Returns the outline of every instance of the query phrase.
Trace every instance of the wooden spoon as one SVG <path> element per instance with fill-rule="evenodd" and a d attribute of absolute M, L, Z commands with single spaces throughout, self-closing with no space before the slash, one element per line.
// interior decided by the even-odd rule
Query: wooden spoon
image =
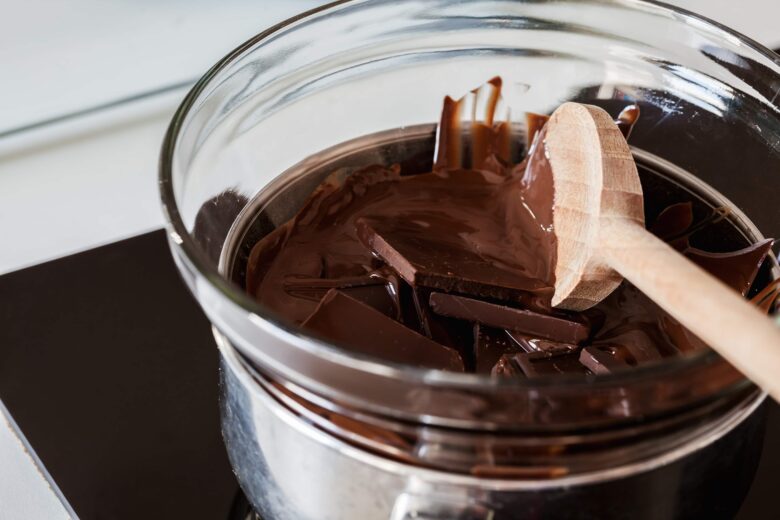
<path fill-rule="evenodd" d="M 557 240 L 556 282 L 553 305 L 570 310 L 583 310 L 596 304 L 612 292 L 624 277 L 773 397 L 780 402 L 780 329 L 747 300 L 650 233 L 644 227 L 643 196 L 636 166 L 627 143 L 610 116 L 600 107 L 566 102 L 555 111 L 547 125 L 542 148 L 550 164 L 554 191 L 553 224 Z"/>

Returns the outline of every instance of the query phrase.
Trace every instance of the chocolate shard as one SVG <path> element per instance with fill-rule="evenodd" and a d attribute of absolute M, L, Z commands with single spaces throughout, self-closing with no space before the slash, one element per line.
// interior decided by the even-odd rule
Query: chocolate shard
<path fill-rule="evenodd" d="M 624 359 L 614 356 L 612 352 L 608 351 L 609 347 L 605 346 L 597 347 L 584 347 L 580 353 L 579 360 L 582 365 L 586 367 L 594 374 L 607 374 L 628 366 L 628 364 Z"/>
<path fill-rule="evenodd" d="M 420 329 L 422 334 L 445 346 L 455 349 L 461 354 L 468 369 L 472 369 L 474 365 L 474 357 L 472 353 L 473 335 L 472 324 L 438 315 L 433 312 L 429 304 L 430 290 L 423 288 L 412 288 L 412 297 L 417 316 Z"/>
<path fill-rule="evenodd" d="M 775 306 L 776 301 L 780 295 L 780 279 L 773 280 L 749 301 L 754 304 L 764 313 L 770 313 Z"/>
<path fill-rule="evenodd" d="M 302 329 L 322 336 L 353 351 L 373 356 L 387 361 L 421 367 L 463 372 L 464 365 L 459 353 L 418 334 L 373 308 L 335 289 L 331 289 L 325 296 L 312 314 L 302 324 Z"/>
<path fill-rule="evenodd" d="M 485 326 L 478 323 L 473 326 L 475 369 L 476 373 L 490 374 L 500 359 L 506 354 L 515 353 L 520 352 L 520 348 L 507 334 L 504 330 Z"/>
<path fill-rule="evenodd" d="M 481 255 L 466 241 L 454 234 L 431 229 L 422 222 L 410 220 L 378 220 L 361 218 L 356 221 L 357 236 L 363 244 L 383 260 L 411 285 L 498 299 L 521 301 L 528 298 L 530 294 L 551 293 L 552 289 L 539 279 L 524 276 L 515 269 L 506 268 L 499 262 L 490 261 Z"/>
<path fill-rule="evenodd" d="M 545 315 L 531 311 L 483 301 L 456 295 L 433 292 L 430 297 L 430 305 L 434 312 L 441 315 L 477 322 L 494 327 L 512 330 L 528 335 L 564 343 L 578 343 L 588 338 L 589 330 L 586 324 L 561 317 L 549 315 Z"/>
<path fill-rule="evenodd" d="M 294 297 L 319 303 L 330 289 L 336 289 L 398 321 L 401 321 L 400 304 L 398 300 L 398 292 L 389 280 L 381 276 L 380 271 L 360 276 L 333 278 L 316 278 L 297 276 L 290 276 L 284 279 L 284 289 L 287 294 Z"/>
<path fill-rule="evenodd" d="M 625 343 L 616 343 L 596 344 L 583 348 L 578 359 L 582 364 L 595 374 L 609 373 L 662 359 L 660 352 L 651 344 L 647 344 L 648 339 L 646 335 L 634 341 L 634 336 L 641 335 L 641 331 L 632 331 L 623 335 Z"/>
<path fill-rule="evenodd" d="M 493 377 L 514 377 L 525 378 L 525 374 L 518 364 L 513 363 L 514 355 L 505 355 L 500 358 L 493 367 L 490 372 Z"/>
<path fill-rule="evenodd" d="M 509 376 L 518 375 L 518 371 L 529 378 L 560 374 L 585 374 L 589 373 L 588 369 L 579 362 L 579 348 L 571 344 L 569 348 L 553 353 L 548 352 L 518 353 L 504 355 L 495 366 L 492 373 L 497 376 Z"/>
<path fill-rule="evenodd" d="M 366 285 L 338 289 L 343 293 L 369 306 L 387 316 L 396 320 L 398 320 L 397 306 L 385 285 Z"/>
<path fill-rule="evenodd" d="M 537 352 L 554 354 L 561 353 L 566 353 L 570 352 L 574 345 L 543 339 L 536 337 L 528 336 L 524 334 L 509 330 L 504 330 L 507 337 L 513 341 L 522 352 L 533 353 Z"/>
<path fill-rule="evenodd" d="M 685 252 L 685 256 L 736 291 L 746 295 L 752 284 L 762 263 L 771 249 L 773 243 L 773 239 L 767 239 L 737 251 L 726 253 L 712 253 L 689 247 Z"/>

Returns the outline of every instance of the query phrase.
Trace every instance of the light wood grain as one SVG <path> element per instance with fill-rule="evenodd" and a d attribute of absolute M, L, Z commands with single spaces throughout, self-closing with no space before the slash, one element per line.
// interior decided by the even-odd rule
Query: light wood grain
<path fill-rule="evenodd" d="M 554 194 L 553 224 L 558 244 L 555 274 L 556 288 L 552 304 L 557 307 L 573 310 L 584 310 L 598 303 L 615 290 L 623 279 L 595 251 L 599 238 L 600 219 L 604 216 L 644 225 L 642 190 L 634 160 L 628 145 L 609 114 L 598 107 L 575 103 L 564 103 L 552 115 L 548 123 L 544 144 L 553 172 Z"/>
<path fill-rule="evenodd" d="M 623 220 L 605 219 L 601 229 L 603 237 L 618 237 L 602 240 L 599 253 L 605 261 L 698 337 L 717 351 L 735 367 L 780 402 L 780 329 L 753 305 L 739 294 L 693 263 L 639 225 L 627 223 Z"/>
<path fill-rule="evenodd" d="M 554 192 L 553 216 L 558 245 L 557 275 L 554 303 L 560 307 L 579 310 L 590 307 L 608 295 L 624 277 L 766 391 L 776 400 L 780 401 L 780 328 L 744 298 L 646 230 L 644 224 L 642 193 L 637 171 L 627 143 L 606 112 L 598 107 L 568 103 L 561 106 L 552 116 L 545 141 L 553 174 Z"/>

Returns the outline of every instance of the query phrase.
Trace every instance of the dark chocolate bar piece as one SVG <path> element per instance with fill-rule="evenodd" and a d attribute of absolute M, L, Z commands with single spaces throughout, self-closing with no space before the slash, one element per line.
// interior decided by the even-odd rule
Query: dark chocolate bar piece
<path fill-rule="evenodd" d="M 490 327 L 476 323 L 473 328 L 474 344 L 475 370 L 477 373 L 490 374 L 502 356 L 511 353 L 516 353 L 521 352 L 520 348 L 507 334 L 504 330 Z"/>
<path fill-rule="evenodd" d="M 530 353 L 538 352 L 557 353 L 569 351 L 573 346 L 570 344 L 529 336 L 515 331 L 505 330 L 505 334 L 516 344 L 520 351 Z"/>
<path fill-rule="evenodd" d="M 579 355 L 579 362 L 595 374 L 608 374 L 631 366 L 625 356 L 619 354 L 619 348 L 612 346 L 603 345 L 601 346 L 592 346 L 583 348 Z"/>
<path fill-rule="evenodd" d="M 441 315 L 477 322 L 494 327 L 516 331 L 532 336 L 564 343 L 579 343 L 588 337 L 589 329 L 587 325 L 583 323 L 551 315 L 545 315 L 526 310 L 455 295 L 440 293 L 432 293 L 430 297 L 430 305 L 434 312 Z"/>
<path fill-rule="evenodd" d="M 471 352 L 473 341 L 473 325 L 469 323 L 435 314 L 429 304 L 430 289 L 422 288 L 411 288 L 414 307 L 417 313 L 420 332 L 424 335 L 440 344 L 455 349 L 461 354 L 468 369 L 473 369 L 473 356 Z"/>
<path fill-rule="evenodd" d="M 578 374 L 588 374 L 588 369 L 579 361 L 578 347 L 571 345 L 556 352 L 541 352 L 506 354 L 500 359 L 494 368 L 492 374 L 498 376 L 516 376 L 521 373 L 527 377 L 532 378 L 565 373 Z"/>
<path fill-rule="evenodd" d="M 454 350 L 441 345 L 411 330 L 377 310 L 335 289 L 331 289 L 324 297 L 311 316 L 306 319 L 302 325 L 304 330 L 320 335 L 355 352 L 371 355 L 387 361 L 421 367 L 463 372 L 464 366 L 460 354 Z"/>
<path fill-rule="evenodd" d="M 579 358 L 580 363 L 586 367 L 595 374 L 605 374 L 614 372 L 622 369 L 629 368 L 636 365 L 636 361 L 631 356 L 627 354 L 625 347 L 618 345 L 594 345 L 582 349 Z"/>
<path fill-rule="evenodd" d="M 744 295 L 748 292 L 762 263 L 769 252 L 773 243 L 773 239 L 767 239 L 740 250 L 726 253 L 712 253 L 689 247 L 685 252 L 685 256 L 730 287 Z"/>
<path fill-rule="evenodd" d="M 422 223 L 410 220 L 378 220 L 361 218 L 356 221 L 357 235 L 363 244 L 395 270 L 402 278 L 415 287 L 426 287 L 439 290 L 507 300 L 522 301 L 530 296 L 551 293 L 553 289 L 538 279 L 524 276 L 519 270 L 507 268 L 497 262 L 493 262 L 477 253 L 470 245 L 455 234 L 431 229 Z"/>
<path fill-rule="evenodd" d="M 380 278 L 365 275 L 359 277 L 339 278 L 331 279 L 325 278 L 289 277 L 284 280 L 284 288 L 286 293 L 295 297 L 319 302 L 330 289 L 337 289 L 373 307 L 390 316 L 395 316 L 397 306 L 392 296 L 393 291 L 388 288 L 386 281 Z"/>

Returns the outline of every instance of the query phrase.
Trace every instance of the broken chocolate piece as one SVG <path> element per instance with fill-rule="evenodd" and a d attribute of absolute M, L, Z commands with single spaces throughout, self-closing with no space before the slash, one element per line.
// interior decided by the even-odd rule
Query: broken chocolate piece
<path fill-rule="evenodd" d="M 434 312 L 441 315 L 477 322 L 493 327 L 508 329 L 528 335 L 565 343 L 578 343 L 587 338 L 589 331 L 587 326 L 583 323 L 555 316 L 543 314 L 456 295 L 433 292 L 430 297 L 430 304 Z"/>
<path fill-rule="evenodd" d="M 603 346 L 590 346 L 582 349 L 579 358 L 580 363 L 587 368 L 594 374 L 609 374 L 626 367 L 630 366 L 624 357 L 615 355 L 616 350 L 615 347 Z"/>
<path fill-rule="evenodd" d="M 472 352 L 473 336 L 472 325 L 459 320 L 445 317 L 435 314 L 428 303 L 430 290 L 422 288 L 412 289 L 412 296 L 421 333 L 440 344 L 457 350 L 463 358 L 465 365 L 469 368 L 473 367 L 473 356 Z"/>
<path fill-rule="evenodd" d="M 529 353 L 537 352 L 558 353 L 563 353 L 569 351 L 573 345 L 525 335 L 515 331 L 505 330 L 506 335 L 519 347 L 521 351 Z"/>
<path fill-rule="evenodd" d="M 768 285 L 752 298 L 750 301 L 757 306 L 762 312 L 769 313 L 775 305 L 780 295 L 780 279 L 776 279 Z"/>
<path fill-rule="evenodd" d="M 507 334 L 504 330 L 488 327 L 478 323 L 474 325 L 474 346 L 475 368 L 476 373 L 490 374 L 503 355 L 510 353 L 519 352 L 520 348 Z"/>
<path fill-rule="evenodd" d="M 362 217 L 356 223 L 358 237 L 366 246 L 400 274 L 402 278 L 412 285 L 500 299 L 522 301 L 534 293 L 551 293 L 551 287 L 541 280 L 530 277 L 520 268 L 507 268 L 503 262 L 498 262 L 481 254 L 459 234 L 435 231 L 430 224 L 417 220 L 370 220 Z"/>
<path fill-rule="evenodd" d="M 433 368 L 460 372 L 464 371 L 463 361 L 456 351 L 441 345 L 409 329 L 369 306 L 335 289 L 331 289 L 322 300 L 312 315 L 303 322 L 302 327 L 306 331 L 320 335 L 355 352 L 371 355 L 387 361 L 427 368 Z"/>
<path fill-rule="evenodd" d="M 573 374 L 588 374 L 588 369 L 580 363 L 577 346 L 571 346 L 558 352 L 515 353 L 502 356 L 493 371 L 493 375 L 516 375 L 518 370 L 529 378 L 568 373 Z"/>
<path fill-rule="evenodd" d="M 689 247 L 685 252 L 685 256 L 733 289 L 745 296 L 749 290 L 762 263 L 769 252 L 773 243 L 773 239 L 766 239 L 743 249 L 727 253 L 712 253 Z"/>
<path fill-rule="evenodd" d="M 641 331 L 631 331 L 623 335 L 626 343 L 595 344 L 582 349 L 579 359 L 582 364 L 595 374 L 611 373 L 622 369 L 629 368 L 652 361 L 663 359 L 653 344 L 637 347 L 645 342 L 640 339 L 636 344 L 628 341 L 633 333 L 641 334 Z"/>

